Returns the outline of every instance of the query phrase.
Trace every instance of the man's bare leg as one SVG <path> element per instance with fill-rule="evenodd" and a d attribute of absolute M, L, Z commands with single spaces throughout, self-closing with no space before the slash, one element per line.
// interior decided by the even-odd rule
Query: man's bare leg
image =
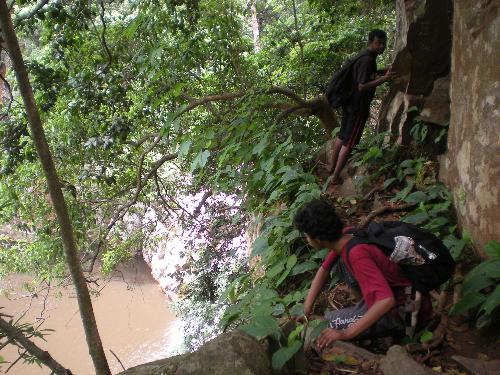
<path fill-rule="evenodd" d="M 332 155 L 332 162 L 329 166 L 328 169 L 328 173 L 330 174 L 335 171 L 334 170 L 336 166 L 340 150 L 341 150 L 342 144 L 342 140 L 337 137 L 335 141 L 333 150 Z"/>
<path fill-rule="evenodd" d="M 339 179 L 339 176 L 346 163 L 350 153 L 351 149 L 347 146 L 343 145 L 338 155 L 338 159 L 336 163 L 335 169 L 332 176 L 332 183 L 338 183 Z"/>

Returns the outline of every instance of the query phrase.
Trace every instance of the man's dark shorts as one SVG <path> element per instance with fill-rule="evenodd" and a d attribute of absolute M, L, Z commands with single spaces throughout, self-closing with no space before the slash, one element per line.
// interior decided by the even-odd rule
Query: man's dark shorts
<path fill-rule="evenodd" d="M 361 339 L 368 338 L 389 337 L 389 336 L 398 338 L 405 336 L 405 327 L 404 323 L 400 317 L 389 312 L 376 322 L 374 325 L 357 337 Z M 325 318 L 328 322 L 329 327 L 338 330 L 343 330 L 364 316 L 367 311 L 367 307 L 363 300 L 354 305 L 341 310 L 325 311 Z"/>
<path fill-rule="evenodd" d="M 342 109 L 342 119 L 340 131 L 337 137 L 342 140 L 342 144 L 347 147 L 352 148 L 356 146 L 359 142 L 365 125 L 369 115 L 369 112 L 365 111 L 354 111 L 351 109 L 346 107 Z"/>

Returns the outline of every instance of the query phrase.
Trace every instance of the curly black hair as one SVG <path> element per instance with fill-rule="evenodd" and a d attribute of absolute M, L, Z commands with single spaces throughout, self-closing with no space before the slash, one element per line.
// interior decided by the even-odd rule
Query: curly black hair
<path fill-rule="evenodd" d="M 376 38 L 378 38 L 383 40 L 387 40 L 387 33 L 384 31 L 379 29 L 375 29 L 371 31 L 370 30 L 368 37 L 368 41 L 371 42 Z"/>
<path fill-rule="evenodd" d="M 313 239 L 335 242 L 342 236 L 342 231 L 344 224 L 335 211 L 334 207 L 325 200 L 323 199 L 314 199 L 301 207 L 295 216 L 293 222 L 294 226 L 300 231 L 306 234 Z"/>

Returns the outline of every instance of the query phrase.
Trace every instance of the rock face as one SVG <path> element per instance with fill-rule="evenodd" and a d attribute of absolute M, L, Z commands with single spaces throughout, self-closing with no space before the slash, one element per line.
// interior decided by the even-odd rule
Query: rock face
<path fill-rule="evenodd" d="M 470 231 L 479 253 L 486 256 L 482 250 L 485 244 L 494 239 L 499 240 L 500 216 L 500 71 L 499 57 L 500 53 L 500 19 L 499 14 L 500 0 L 456 0 L 454 4 L 453 38 L 451 82 L 451 117 L 448 138 L 448 151 L 441 160 L 440 177 L 452 191 L 455 205 L 461 225 Z"/>
<path fill-rule="evenodd" d="M 270 361 L 268 355 L 261 344 L 255 339 L 240 331 L 236 331 L 221 335 L 204 345 L 195 352 L 164 359 L 131 368 L 117 375 L 203 375 L 207 374 L 228 375 L 272 375 Z"/>
<path fill-rule="evenodd" d="M 395 57 L 391 68 L 398 74 L 398 78 L 392 83 L 389 94 L 384 98 L 379 117 L 379 131 L 389 131 L 397 138 L 399 143 L 408 143 L 411 138 L 410 132 L 415 117 L 420 112 L 424 121 L 441 126 L 448 126 L 450 112 L 449 99 L 449 84 L 451 37 L 452 1 L 448 0 L 435 1 L 431 0 L 397 0 L 397 30 L 395 40 Z M 411 111 L 412 107 L 417 107 L 418 111 Z"/>

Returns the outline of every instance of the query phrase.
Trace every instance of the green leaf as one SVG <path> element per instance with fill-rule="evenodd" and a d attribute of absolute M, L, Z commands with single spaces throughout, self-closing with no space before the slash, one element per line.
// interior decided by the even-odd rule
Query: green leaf
<path fill-rule="evenodd" d="M 252 316 L 272 316 L 275 310 L 273 306 L 271 306 L 270 301 L 262 303 L 252 304 L 250 311 Z"/>
<path fill-rule="evenodd" d="M 311 255 L 311 259 L 324 259 L 327 255 L 329 251 L 328 249 L 324 249 L 314 252 L 312 256 Z"/>
<path fill-rule="evenodd" d="M 292 254 L 292 255 L 288 257 L 285 270 L 279 279 L 277 280 L 276 285 L 277 286 L 279 286 L 288 276 L 293 268 L 297 262 L 297 256 L 294 254 Z"/>
<path fill-rule="evenodd" d="M 252 151 L 252 154 L 256 155 L 260 155 L 264 149 L 265 149 L 268 144 L 268 142 L 267 137 L 263 137 L 257 145 L 255 145 Z"/>
<path fill-rule="evenodd" d="M 275 316 L 281 316 L 285 311 L 285 306 L 283 304 L 279 303 L 274 306 L 274 310 L 272 314 Z"/>
<path fill-rule="evenodd" d="M 427 201 L 427 196 L 424 192 L 420 191 L 416 191 L 408 195 L 404 200 L 406 202 L 411 204 L 414 203 L 424 202 Z"/>
<path fill-rule="evenodd" d="M 275 265 L 267 272 L 266 276 L 271 279 L 273 278 L 282 272 L 285 266 L 285 262 L 283 261 Z"/>
<path fill-rule="evenodd" d="M 433 333 L 431 331 L 425 330 L 424 330 L 420 336 L 420 339 L 419 339 L 421 343 L 424 343 L 431 340 L 433 337 Z"/>
<path fill-rule="evenodd" d="M 269 246 L 267 237 L 266 237 L 261 236 L 256 239 L 252 245 L 251 257 L 252 256 L 253 257 L 264 254 L 264 253 L 268 248 Z"/>
<path fill-rule="evenodd" d="M 458 315 L 477 306 L 485 301 L 486 297 L 480 293 L 470 293 L 462 297 L 460 301 L 451 308 L 449 315 L 452 316 Z"/>
<path fill-rule="evenodd" d="M 199 163 L 200 168 L 203 168 L 206 164 L 210 155 L 210 151 L 208 150 L 203 150 L 205 151 L 201 152 Z"/>
<path fill-rule="evenodd" d="M 310 260 L 296 265 L 292 270 L 291 274 L 292 276 L 300 274 L 314 269 L 314 270 L 318 268 L 317 262 L 311 261 Z"/>
<path fill-rule="evenodd" d="M 287 270 L 291 270 L 294 267 L 298 260 L 296 255 L 294 254 L 292 254 L 292 255 L 288 257 L 286 267 Z"/>
<path fill-rule="evenodd" d="M 304 329 L 304 325 L 302 324 L 300 324 L 289 334 L 288 339 L 288 346 L 291 346 L 293 343 L 303 330 Z"/>
<path fill-rule="evenodd" d="M 179 145 L 178 155 L 180 160 L 183 160 L 184 158 L 188 153 L 192 143 L 190 140 L 185 140 L 187 141 L 182 142 L 180 146 Z"/>
<path fill-rule="evenodd" d="M 236 307 L 232 310 L 227 309 L 222 319 L 219 324 L 223 329 L 227 328 L 230 324 L 237 320 L 241 315 L 241 310 L 239 306 L 234 306 Z"/>
<path fill-rule="evenodd" d="M 397 180 L 396 178 L 390 178 L 386 180 L 385 179 L 383 186 L 383 188 L 384 190 L 388 188 L 391 184 Z"/>
<path fill-rule="evenodd" d="M 310 323 L 310 327 L 312 327 L 313 328 L 311 332 L 311 340 L 316 340 L 323 331 L 327 328 L 328 328 L 328 321 L 324 320 L 314 320 L 314 321 Z"/>
<path fill-rule="evenodd" d="M 271 316 L 261 315 L 263 316 L 254 316 L 249 324 L 244 325 L 240 327 L 241 330 L 248 334 L 257 338 L 261 338 L 275 334 L 279 332 L 280 330 L 277 320 Z"/>
<path fill-rule="evenodd" d="M 281 181 L 284 185 L 285 184 L 290 181 L 297 179 L 299 176 L 299 175 L 296 170 L 292 169 L 290 169 L 282 176 Z"/>
<path fill-rule="evenodd" d="M 285 241 L 290 243 L 301 236 L 300 232 L 298 230 L 294 229 L 285 237 Z"/>
<path fill-rule="evenodd" d="M 411 159 L 406 159 L 408 160 L 404 160 L 399 166 L 399 167 L 405 169 L 403 168 L 407 168 L 413 166 L 415 162 L 415 160 Z"/>
<path fill-rule="evenodd" d="M 272 367 L 277 370 L 281 369 L 287 361 L 291 359 L 296 352 L 302 347 L 301 341 L 294 341 L 291 346 L 282 347 L 277 351 L 273 354 L 272 361 Z"/>
<path fill-rule="evenodd" d="M 485 246 L 485 250 L 488 255 L 493 258 L 500 259 L 500 244 L 498 241 L 494 240 L 492 240 Z"/>
<path fill-rule="evenodd" d="M 141 13 L 139 13 L 139 14 L 126 28 L 123 33 L 124 36 L 129 39 L 134 36 L 139 26 L 141 25 L 142 21 L 143 18 Z"/>
<path fill-rule="evenodd" d="M 450 249 L 450 252 L 454 260 L 458 260 L 461 254 L 467 243 L 467 241 L 462 240 L 464 239 L 459 239 L 452 234 L 450 234 L 444 238 L 443 242 L 446 247 Z"/>
<path fill-rule="evenodd" d="M 483 274 L 473 274 L 472 276 L 468 276 L 464 281 L 462 287 L 462 292 L 464 295 L 473 292 L 477 292 L 492 285 L 496 281 L 492 278 L 487 277 Z"/>
<path fill-rule="evenodd" d="M 265 287 L 261 287 L 261 289 L 258 289 L 256 293 L 257 298 L 262 301 L 267 301 L 276 299 L 278 297 L 278 293 L 274 290 Z"/>
<path fill-rule="evenodd" d="M 481 263 L 474 268 L 469 273 L 466 277 L 466 279 L 473 276 L 473 275 L 480 274 L 484 275 L 488 277 L 496 279 L 500 278 L 500 260 L 492 259 L 493 260 L 488 260 Z"/>
<path fill-rule="evenodd" d="M 289 310 L 290 314 L 290 315 L 298 317 L 299 316 L 303 316 L 304 314 L 304 305 L 301 303 L 297 303 Z"/>
<path fill-rule="evenodd" d="M 417 213 L 412 215 L 406 216 L 403 220 L 404 222 L 416 225 L 421 224 L 428 220 L 429 219 L 429 215 L 425 212 L 419 212 Z"/>
<path fill-rule="evenodd" d="M 497 285 L 494 291 L 490 294 L 488 296 L 486 300 L 481 307 L 481 311 L 483 311 L 488 315 L 492 313 L 494 309 L 500 306 L 500 285 Z"/>

